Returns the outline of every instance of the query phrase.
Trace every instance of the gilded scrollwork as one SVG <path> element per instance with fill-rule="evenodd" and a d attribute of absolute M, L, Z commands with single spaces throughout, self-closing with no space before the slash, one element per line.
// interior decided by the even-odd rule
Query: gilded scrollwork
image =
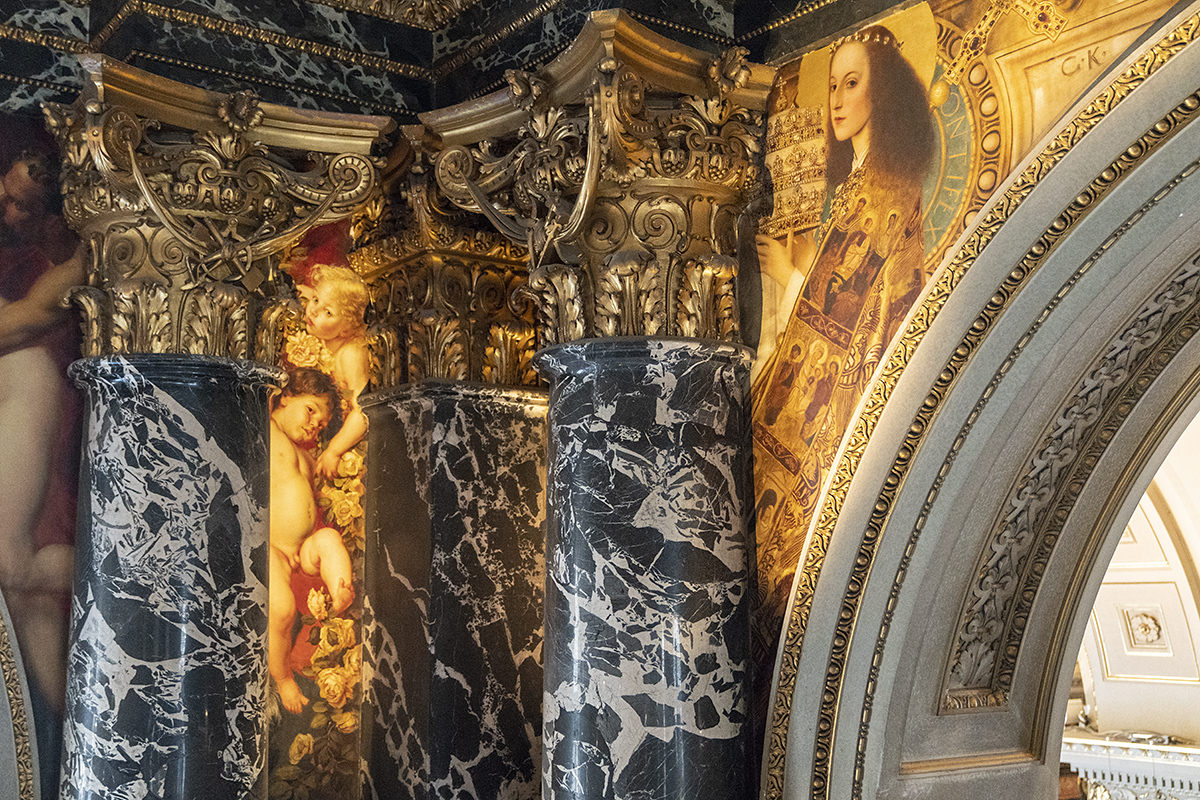
<path fill-rule="evenodd" d="M 376 241 L 350 254 L 351 265 L 365 277 L 371 289 L 375 323 L 369 333 L 373 363 L 373 389 L 429 378 L 481 381 L 502 384 L 534 384 L 537 377 L 528 366 L 535 345 L 533 307 L 526 295 L 528 268 L 525 248 L 496 232 L 483 218 L 448 203 L 433 181 L 431 165 L 422 151 L 390 207 L 395 213 L 380 225 Z"/>
<path fill-rule="evenodd" d="M 273 312 L 277 254 L 297 241 L 312 226 L 350 216 L 376 194 L 376 160 L 361 154 L 314 152 L 290 159 L 254 138 L 265 113 L 253 91 L 214 97 L 210 126 L 199 130 L 180 130 L 103 100 L 103 93 L 69 105 L 47 104 L 46 123 L 65 153 L 61 171 L 64 217 L 89 245 L 88 290 L 73 291 L 70 299 L 82 313 L 87 354 L 180 353 L 268 359 L 277 348 L 278 331 L 255 329 Z"/>
<path fill-rule="evenodd" d="M 573 103 L 550 103 L 552 91 L 531 74 L 508 74 L 511 103 L 525 113 L 525 122 L 512 135 L 444 148 L 435 159 L 437 187 L 459 208 L 484 215 L 503 235 L 528 246 L 530 254 L 530 296 L 537 300 L 540 341 L 549 344 L 590 336 L 639 335 L 700 335 L 732 340 L 738 333 L 732 314 L 734 282 L 688 274 L 689 264 L 715 256 L 732 257 L 736 243 L 735 220 L 760 172 L 762 115 L 732 101 L 731 95 L 746 85 L 750 75 L 745 51 L 735 47 L 710 63 L 702 78 L 708 94 L 687 97 L 653 85 L 609 55 L 598 60 L 591 86 Z M 715 322 L 718 307 L 727 309 L 723 323 Z M 714 289 L 727 295 L 699 296 Z"/>

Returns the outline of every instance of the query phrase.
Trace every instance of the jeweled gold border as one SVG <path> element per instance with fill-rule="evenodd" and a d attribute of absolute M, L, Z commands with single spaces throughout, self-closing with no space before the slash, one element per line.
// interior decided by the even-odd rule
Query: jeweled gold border
<path fill-rule="evenodd" d="M 144 0 L 128 0 L 101 31 L 89 43 L 90 49 L 97 49 L 111 39 L 129 17 L 138 14 L 180 25 L 236 36 L 250 41 L 328 58 L 406 77 L 429 79 L 430 71 L 423 67 L 354 51 L 343 48 L 232 22 L 213 16 L 173 8 Z"/>
<path fill-rule="evenodd" d="M 1197 37 L 1200 15 L 1193 15 L 1161 39 L 1097 95 L 1056 137 L 1010 186 L 975 229 L 926 296 L 881 373 L 852 428 L 809 540 L 803 569 L 797 574 L 795 595 L 789 615 L 770 729 L 763 796 L 768 800 L 782 799 L 788 732 L 798 664 L 818 576 L 828 549 L 831 534 L 868 440 L 912 355 L 949 297 L 971 265 L 1042 178 L 1115 106 Z M 997 294 L 972 327 L 968 342 L 961 343 L 921 410 L 931 418 L 951 384 L 1008 303 L 1011 295 Z M 811 788 L 813 798 L 825 798 L 828 787 L 827 765 L 832 748 L 833 724 L 823 718 L 817 725 Z M 884 486 L 891 492 L 897 485 L 897 468 L 901 478 L 915 449 L 907 440 Z M 850 584 L 863 587 L 873 559 L 856 562 Z M 843 627 L 853 629 L 853 616 L 840 618 L 835 640 L 848 644 Z M 838 684 L 845 667 L 831 659 L 827 680 Z M 924 426 L 909 432 L 918 445 L 925 434 Z M 890 512 L 889 498 L 881 494 L 882 514 Z M 1019 275 L 1015 289 L 1027 278 Z M 875 536 L 868 532 L 872 547 Z"/>
<path fill-rule="evenodd" d="M 32 727 L 27 714 L 25 695 L 20 675 L 20 665 L 7 622 L 8 615 L 0 611 L 0 675 L 3 679 L 12 718 L 12 724 L 15 737 L 15 751 L 19 800 L 36 800 L 34 789 L 34 763 L 32 747 Z"/>
<path fill-rule="evenodd" d="M 89 46 L 87 42 L 81 39 L 51 34 L 19 27 L 10 24 L 0 23 L 0 38 L 13 40 L 71 53 L 83 53 L 89 51 Z"/>

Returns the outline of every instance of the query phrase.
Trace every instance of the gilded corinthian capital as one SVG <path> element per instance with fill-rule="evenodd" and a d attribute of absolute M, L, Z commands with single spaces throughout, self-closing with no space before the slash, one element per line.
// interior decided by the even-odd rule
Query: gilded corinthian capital
<path fill-rule="evenodd" d="M 464 211 L 448 201 L 431 178 L 429 148 L 418 125 L 406 131 L 413 136 L 414 160 L 389 204 L 389 222 L 371 243 L 351 253 L 351 263 L 371 285 L 383 335 L 375 340 L 381 378 L 380 388 L 405 381 L 432 379 L 485 382 L 502 385 L 525 385 L 537 383 L 532 361 L 536 343 L 533 307 L 526 293 L 528 256 L 524 247 L 497 233 L 482 216 Z"/>
<path fill-rule="evenodd" d="M 222 95 L 169 81 L 99 56 L 82 59 L 91 77 L 83 94 L 73 105 L 46 105 L 46 122 L 63 149 L 62 182 L 64 216 L 90 248 L 87 282 L 69 296 L 82 314 L 86 355 L 145 353 L 191 353 L 246 359 L 271 351 L 272 325 L 259 325 L 284 298 L 275 296 L 277 253 L 299 240 L 311 226 L 344 218 L 363 206 L 376 193 L 377 165 L 370 146 L 393 125 L 388 119 L 302 111 L 261 103 L 250 91 Z"/>
<path fill-rule="evenodd" d="M 569 50 L 536 74 L 509 71 L 507 91 L 449 109 L 423 115 L 421 119 L 442 144 L 433 164 L 438 188 L 456 207 L 485 216 L 500 233 L 528 248 L 530 264 L 529 290 L 536 304 L 540 341 L 545 345 L 593 336 L 652 335 L 735 340 L 738 334 L 736 288 L 736 221 L 760 175 L 764 106 L 773 70 L 746 62 L 746 50 L 735 47 L 717 56 L 675 43 L 645 29 L 620 12 L 596 12 Z"/>

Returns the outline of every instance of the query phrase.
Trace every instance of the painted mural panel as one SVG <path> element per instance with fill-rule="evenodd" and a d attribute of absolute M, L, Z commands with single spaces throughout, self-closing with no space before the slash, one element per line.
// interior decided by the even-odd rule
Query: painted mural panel
<path fill-rule="evenodd" d="M 268 617 L 268 663 L 273 685 L 269 793 L 276 800 L 328 797 L 351 798 L 360 795 L 359 754 L 362 693 L 362 601 L 364 527 L 363 506 L 367 419 L 357 400 L 368 383 L 369 365 L 365 319 L 369 291 L 361 278 L 345 264 L 349 238 L 345 224 L 335 224 L 313 230 L 284 264 L 297 288 L 300 312 L 289 321 L 280 366 L 287 370 L 287 383 L 271 404 L 271 563 Z"/>
<path fill-rule="evenodd" d="M 762 674 L 769 674 L 789 595 L 822 485 L 828 477 L 839 445 L 886 350 L 937 267 L 997 187 L 1080 94 L 1168 6 L 1165 2 L 932 0 L 861 26 L 780 66 L 770 100 L 766 152 L 774 202 L 756 240 L 761 288 L 761 315 L 753 380 L 755 469 L 760 606 L 755 636 Z"/>
<path fill-rule="evenodd" d="M 0 432 L 6 445 L 0 449 L 0 590 L 11 614 L 31 700 L 42 796 L 56 797 L 65 683 L 66 646 L 74 557 L 76 499 L 80 445 L 80 397 L 66 377 L 66 365 L 79 356 L 79 330 L 57 302 L 65 288 L 83 281 L 83 263 L 79 243 L 58 213 L 57 147 L 42 130 L 40 117 L 0 117 Z"/>

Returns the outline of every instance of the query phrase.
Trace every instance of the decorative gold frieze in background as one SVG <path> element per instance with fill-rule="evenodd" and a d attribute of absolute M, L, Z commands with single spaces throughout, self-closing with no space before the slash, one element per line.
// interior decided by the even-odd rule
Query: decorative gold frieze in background
<path fill-rule="evenodd" d="M 357 12 L 428 30 L 437 30 L 451 22 L 466 9 L 478 4 L 481 0 L 311 0 L 316 4 Z"/>

